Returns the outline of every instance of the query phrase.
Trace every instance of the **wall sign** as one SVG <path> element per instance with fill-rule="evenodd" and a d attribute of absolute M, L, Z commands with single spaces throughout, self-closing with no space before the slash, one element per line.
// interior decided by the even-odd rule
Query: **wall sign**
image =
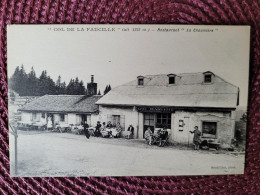
<path fill-rule="evenodd" d="M 175 109 L 171 107 L 137 107 L 137 111 L 142 112 L 161 112 L 174 113 L 175 111 Z"/>

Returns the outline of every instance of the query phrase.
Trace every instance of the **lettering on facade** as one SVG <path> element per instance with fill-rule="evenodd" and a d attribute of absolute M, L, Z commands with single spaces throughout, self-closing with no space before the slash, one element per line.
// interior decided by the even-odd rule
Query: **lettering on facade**
<path fill-rule="evenodd" d="M 136 107 L 137 111 L 142 112 L 161 112 L 174 113 L 175 111 L 175 109 L 171 107 L 137 107 L 137 109 Z"/>

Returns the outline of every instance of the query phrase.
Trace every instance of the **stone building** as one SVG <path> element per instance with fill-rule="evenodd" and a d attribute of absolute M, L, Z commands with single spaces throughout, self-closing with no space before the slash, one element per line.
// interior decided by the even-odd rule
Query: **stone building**
<path fill-rule="evenodd" d="M 188 144 L 192 143 L 193 135 L 189 131 L 194 129 L 197 125 L 202 133 L 202 138 L 220 143 L 222 147 L 228 147 L 234 135 L 235 120 L 235 110 L 239 102 L 239 88 L 228 82 L 211 72 L 207 71 L 202 73 L 164 74 L 156 75 L 138 76 L 137 79 L 130 82 L 114 88 L 107 94 L 97 101 L 101 121 L 110 121 L 114 124 L 120 122 L 124 130 L 131 124 L 135 127 L 134 138 L 143 139 L 145 130 L 149 127 L 154 131 L 166 127 L 170 135 L 170 141 L 173 142 Z"/>
<path fill-rule="evenodd" d="M 21 121 L 28 124 L 36 122 L 47 123 L 48 118 L 50 117 L 52 121 L 53 127 L 58 124 L 62 124 L 75 125 L 82 124 L 85 120 L 91 126 L 95 126 L 99 118 L 98 113 L 98 106 L 94 103 L 102 97 L 98 95 L 89 96 L 83 95 L 46 95 L 41 97 L 40 97 L 31 102 L 27 104 L 22 108 L 20 109 L 21 113 Z"/>

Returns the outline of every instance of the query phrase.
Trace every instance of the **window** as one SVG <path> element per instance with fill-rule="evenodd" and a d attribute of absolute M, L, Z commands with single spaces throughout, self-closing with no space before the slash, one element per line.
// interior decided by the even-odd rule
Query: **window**
<path fill-rule="evenodd" d="M 45 118 L 45 113 L 43 111 L 41 114 L 42 119 L 43 118 Z"/>
<path fill-rule="evenodd" d="M 169 74 L 167 75 L 169 79 L 169 84 L 175 84 L 175 79 L 176 75 L 174 74 Z"/>
<path fill-rule="evenodd" d="M 113 126 L 116 126 L 119 122 L 120 124 L 120 115 L 112 115 L 112 121 L 111 122 Z"/>
<path fill-rule="evenodd" d="M 203 122 L 202 125 L 202 136 L 208 138 L 216 138 L 217 128 L 217 122 Z"/>
<path fill-rule="evenodd" d="M 65 121 L 65 115 L 64 114 L 60 114 L 60 121 L 63 122 Z"/>
<path fill-rule="evenodd" d="M 138 85 L 143 85 L 144 83 L 144 79 L 143 78 L 139 78 L 138 81 Z"/>
<path fill-rule="evenodd" d="M 156 128 L 161 128 L 166 127 L 167 129 L 171 129 L 171 113 L 157 113 L 156 116 L 157 120 L 156 121 Z"/>
<path fill-rule="evenodd" d="M 208 74 L 204 76 L 204 82 L 207 83 L 211 83 L 212 81 L 212 75 L 210 74 Z"/>
<path fill-rule="evenodd" d="M 175 84 L 175 77 L 169 77 L 169 84 Z"/>
<path fill-rule="evenodd" d="M 115 126 L 119 123 L 123 131 L 124 129 L 125 131 L 125 116 L 123 115 L 107 115 L 107 120 L 106 125 L 109 121 L 111 122 L 113 126 Z"/>
<path fill-rule="evenodd" d="M 144 125 L 149 126 L 154 126 L 154 114 L 146 113 L 144 116 Z"/>
<path fill-rule="evenodd" d="M 80 115 L 76 115 L 76 124 L 81 124 L 82 122 L 82 116 Z"/>
<path fill-rule="evenodd" d="M 37 119 L 37 113 L 32 113 L 32 121 L 36 121 Z"/>

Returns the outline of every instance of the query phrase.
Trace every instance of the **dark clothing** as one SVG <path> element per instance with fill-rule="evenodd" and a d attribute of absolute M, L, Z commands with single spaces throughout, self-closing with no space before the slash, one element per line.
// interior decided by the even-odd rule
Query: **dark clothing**
<path fill-rule="evenodd" d="M 201 137 L 201 132 L 197 129 L 193 130 L 195 131 L 191 131 L 189 132 L 194 133 L 193 141 L 194 145 L 194 149 L 196 150 L 200 150 L 199 149 L 201 142 L 200 135 Z"/>
<path fill-rule="evenodd" d="M 109 125 L 108 123 L 106 127 L 108 128 L 112 128 L 113 126 L 111 123 Z"/>
<path fill-rule="evenodd" d="M 97 131 L 97 129 L 100 130 L 101 126 L 101 124 L 97 124 L 96 129 Z"/>
<path fill-rule="evenodd" d="M 84 124 L 84 133 L 87 139 L 89 139 L 90 135 L 88 130 L 89 126 L 88 124 Z"/>
<path fill-rule="evenodd" d="M 129 125 L 128 130 L 129 131 L 133 134 L 134 134 L 134 127 L 130 127 Z"/>
<path fill-rule="evenodd" d="M 160 134 L 160 139 L 165 140 L 166 140 L 166 139 L 168 135 L 168 131 L 161 131 Z"/>
<path fill-rule="evenodd" d="M 192 132 L 190 133 L 194 133 L 193 142 L 196 143 L 201 143 L 200 136 L 201 136 L 201 132 L 199 130 L 195 130 Z"/>
<path fill-rule="evenodd" d="M 101 129 L 101 124 L 97 124 L 96 129 L 94 133 L 95 136 L 97 137 L 101 136 L 100 127 Z"/>

